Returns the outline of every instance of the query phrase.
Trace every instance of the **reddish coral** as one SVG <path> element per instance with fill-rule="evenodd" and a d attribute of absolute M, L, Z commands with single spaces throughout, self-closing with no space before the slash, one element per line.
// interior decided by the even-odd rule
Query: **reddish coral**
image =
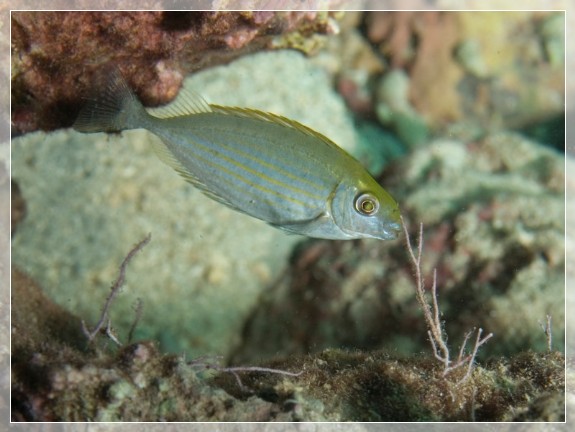
<path fill-rule="evenodd" d="M 557 40 L 539 30 L 544 19 L 561 21 L 552 13 L 488 13 L 482 14 L 429 11 L 419 12 L 386 12 L 366 14 L 366 35 L 393 68 L 405 69 L 410 78 L 410 102 L 417 112 L 423 115 L 432 129 L 439 130 L 451 123 L 470 118 L 487 129 L 505 127 L 514 129 L 545 121 L 554 116 L 561 116 L 564 109 L 564 72 L 562 67 L 554 67 L 540 46 L 548 40 L 558 46 L 557 51 L 561 53 L 561 44 L 553 41 L 562 40 L 561 26 L 550 27 Z M 467 43 L 477 43 L 476 53 L 466 55 L 467 60 L 462 60 L 461 49 Z M 471 60 L 480 64 L 482 72 L 473 71 L 465 64 Z"/>
<path fill-rule="evenodd" d="M 417 17 L 415 23 L 415 32 L 421 42 L 411 73 L 411 97 L 416 108 L 430 116 L 435 123 L 458 120 L 462 115 L 457 85 L 463 76 L 463 71 L 453 60 L 453 52 L 460 37 L 456 16 L 449 13 L 430 12 Z"/>
<path fill-rule="evenodd" d="M 12 52 L 13 62 L 12 121 L 15 133 L 23 133 L 39 129 L 50 130 L 71 124 L 86 92 L 94 85 L 94 73 L 110 65 L 119 68 L 146 104 L 160 104 L 171 100 L 176 94 L 186 73 L 229 61 L 245 53 L 265 49 L 274 36 L 304 28 L 306 32 L 326 33 L 330 30 L 326 19 L 320 20 L 317 13 L 301 12 L 154 12 L 12 12 Z"/>
<path fill-rule="evenodd" d="M 413 58 L 412 25 L 412 21 L 417 12 L 375 12 L 367 16 L 367 35 L 370 41 L 378 45 L 381 52 L 385 55 L 390 57 L 391 65 L 395 68 L 401 68 L 406 66 Z"/>
<path fill-rule="evenodd" d="M 451 13 L 433 12 L 379 12 L 367 16 L 367 37 L 378 46 L 382 54 L 389 58 L 392 66 L 396 68 L 406 68 L 409 72 L 411 83 L 410 99 L 413 105 L 435 125 L 460 118 L 461 111 L 457 86 L 463 74 L 453 59 L 453 51 L 461 36 L 457 23 L 457 16 Z"/>

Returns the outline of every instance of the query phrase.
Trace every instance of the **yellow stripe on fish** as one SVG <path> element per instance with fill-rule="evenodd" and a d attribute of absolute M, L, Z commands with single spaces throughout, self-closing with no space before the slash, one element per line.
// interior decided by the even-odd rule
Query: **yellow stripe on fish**
<path fill-rule="evenodd" d="M 144 128 L 161 138 L 163 146 L 158 152 L 160 158 L 171 166 L 188 181 L 208 196 L 236 210 L 262 220 L 283 230 L 312 237 L 331 239 L 347 239 L 368 238 L 393 239 L 397 237 L 400 227 L 400 215 L 397 203 L 369 174 L 357 161 L 325 136 L 295 121 L 275 114 L 250 109 L 207 104 L 200 96 L 188 95 L 182 100 L 160 111 L 154 109 L 147 111 L 133 93 L 119 72 L 114 71 L 100 93 L 82 109 L 74 125 L 75 130 L 87 133 L 100 132 L 117 132 L 131 129 Z"/>
<path fill-rule="evenodd" d="M 249 173 L 262 181 L 259 183 L 251 181 L 235 172 L 227 170 L 225 166 L 219 166 L 222 170 L 265 193 L 268 192 L 301 205 L 306 205 L 306 201 L 297 199 L 289 196 L 281 191 L 291 191 L 295 193 L 304 195 L 308 198 L 315 199 L 320 199 L 320 195 L 315 195 L 304 189 L 292 186 L 284 181 L 277 179 L 265 174 L 263 170 L 259 171 L 239 162 L 238 160 L 221 153 L 215 158 L 226 161 L 235 166 L 240 170 Z M 268 163 L 259 158 L 243 153 L 237 149 L 227 148 L 227 150 L 235 154 L 249 157 L 251 161 L 257 162 L 263 167 L 277 170 L 290 179 L 295 180 L 295 176 L 289 175 L 286 171 L 282 170 L 276 166 Z M 203 145 L 196 139 L 195 144 L 209 151 L 209 147 Z M 264 185 L 273 185 L 279 187 L 276 191 Z M 224 149 L 223 145 L 220 149 Z M 313 186 L 313 183 L 308 183 Z"/>

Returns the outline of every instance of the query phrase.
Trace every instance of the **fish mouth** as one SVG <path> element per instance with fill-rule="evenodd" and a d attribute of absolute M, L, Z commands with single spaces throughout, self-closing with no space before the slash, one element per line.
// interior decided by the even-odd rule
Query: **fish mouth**
<path fill-rule="evenodd" d="M 393 240 L 397 239 L 401 230 L 401 224 L 394 222 L 384 224 L 376 233 L 371 232 L 353 233 L 348 231 L 344 231 L 350 235 L 349 239 L 350 238 L 355 239 L 368 238 L 382 240 Z"/>
<path fill-rule="evenodd" d="M 382 235 L 372 236 L 383 240 L 392 240 L 397 239 L 401 231 L 401 227 L 400 223 L 396 222 L 392 222 L 384 225 L 381 229 Z"/>

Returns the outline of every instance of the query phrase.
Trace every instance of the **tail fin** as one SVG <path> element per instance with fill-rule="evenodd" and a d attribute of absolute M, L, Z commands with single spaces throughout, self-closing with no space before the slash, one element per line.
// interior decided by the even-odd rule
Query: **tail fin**
<path fill-rule="evenodd" d="M 102 82 L 105 82 L 97 91 L 94 98 L 89 99 L 87 103 L 81 110 L 73 126 L 75 130 L 86 133 L 105 132 L 119 132 L 123 130 L 140 128 L 145 125 L 145 120 L 148 115 L 144 108 L 128 85 L 119 71 L 114 68 Z"/>

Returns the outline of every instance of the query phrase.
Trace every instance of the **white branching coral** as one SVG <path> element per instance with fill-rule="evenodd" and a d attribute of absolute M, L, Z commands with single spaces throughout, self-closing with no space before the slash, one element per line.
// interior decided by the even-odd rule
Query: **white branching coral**
<path fill-rule="evenodd" d="M 406 240 L 406 246 L 409 253 L 411 263 L 414 272 L 415 284 L 416 298 L 423 312 L 425 321 L 428 329 L 428 336 L 433 349 L 434 355 L 444 366 L 444 376 L 455 369 L 467 365 L 467 373 L 462 377 L 460 382 L 464 382 L 471 376 L 476 355 L 480 346 L 487 342 L 493 336 L 493 332 L 488 334 L 482 338 L 483 329 L 477 329 L 475 343 L 470 354 L 466 354 L 465 349 L 468 341 L 476 330 L 474 329 L 466 333 L 457 358 L 455 361 L 451 360 L 449 348 L 447 345 L 445 334 L 441 320 L 437 297 L 437 285 L 436 268 L 433 272 L 433 281 L 431 287 L 431 306 L 428 300 L 425 292 L 426 288 L 422 270 L 422 266 L 421 262 L 423 247 L 423 224 L 420 225 L 417 244 L 415 250 L 412 245 L 409 235 L 408 229 L 403 218 L 401 218 Z"/>

